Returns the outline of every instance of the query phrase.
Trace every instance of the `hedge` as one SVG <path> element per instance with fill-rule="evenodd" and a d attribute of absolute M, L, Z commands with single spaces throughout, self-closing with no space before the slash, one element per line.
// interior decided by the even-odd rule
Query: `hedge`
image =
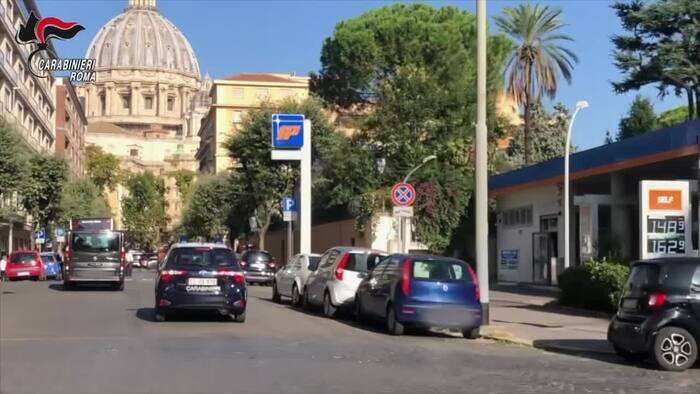
<path fill-rule="evenodd" d="M 609 312 L 615 312 L 625 284 L 630 272 L 629 265 L 623 262 L 608 260 L 604 258 L 600 260 L 592 260 L 574 267 L 567 268 L 558 278 L 558 284 L 560 290 L 559 303 L 565 305 Z"/>

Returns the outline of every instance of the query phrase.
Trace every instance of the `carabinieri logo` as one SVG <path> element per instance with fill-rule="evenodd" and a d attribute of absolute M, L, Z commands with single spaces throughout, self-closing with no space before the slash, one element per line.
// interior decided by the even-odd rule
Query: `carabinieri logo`
<path fill-rule="evenodd" d="M 83 58 L 73 59 L 59 59 L 54 52 L 50 50 L 48 43 L 50 38 L 56 38 L 67 41 L 86 28 L 75 22 L 67 22 L 55 17 L 46 17 L 39 20 L 31 10 L 27 23 L 20 26 L 15 38 L 19 44 L 30 45 L 35 44 L 36 48 L 29 56 L 28 60 L 30 72 L 37 77 L 48 78 L 48 72 L 64 71 L 70 73 L 70 82 L 93 82 L 97 79 L 94 71 L 96 60 Z M 50 51 L 53 56 L 47 58 L 40 58 L 36 63 L 36 71 L 33 59 L 41 51 Z"/>

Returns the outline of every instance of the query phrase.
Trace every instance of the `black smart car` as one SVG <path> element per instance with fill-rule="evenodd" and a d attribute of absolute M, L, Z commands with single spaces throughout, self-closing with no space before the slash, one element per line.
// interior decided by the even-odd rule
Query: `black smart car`
<path fill-rule="evenodd" d="M 246 317 L 246 309 L 247 297 L 244 274 L 232 250 L 220 244 L 183 243 L 173 245 L 158 268 L 155 289 L 155 320 L 160 321 L 165 321 L 170 313 L 181 310 L 208 310 L 217 311 L 223 315 L 229 315 L 237 322 L 244 322 Z"/>
<path fill-rule="evenodd" d="M 642 359 L 651 355 L 661 369 L 672 371 L 682 371 L 694 365 L 698 355 L 698 342 L 700 338 L 700 258 L 666 258 L 642 261 L 634 263 L 620 301 L 617 314 L 613 317 L 608 330 L 608 338 L 617 353 L 627 359 Z"/>

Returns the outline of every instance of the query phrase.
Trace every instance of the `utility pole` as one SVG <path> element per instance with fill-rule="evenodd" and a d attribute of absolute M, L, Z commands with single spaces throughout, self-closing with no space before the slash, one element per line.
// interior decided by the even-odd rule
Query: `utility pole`
<path fill-rule="evenodd" d="M 486 103 L 486 20 L 486 0 L 477 0 L 477 117 L 475 147 L 475 235 L 477 273 L 480 286 L 480 295 L 481 299 L 483 324 L 488 325 L 490 321 L 489 314 L 489 284 L 488 231 L 488 211 L 487 190 L 488 186 L 487 171 L 487 148 Z"/>

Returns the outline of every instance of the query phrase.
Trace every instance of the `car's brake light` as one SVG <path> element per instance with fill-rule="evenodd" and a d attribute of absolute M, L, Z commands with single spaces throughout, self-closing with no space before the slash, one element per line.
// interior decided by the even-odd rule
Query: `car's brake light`
<path fill-rule="evenodd" d="M 410 292 L 411 286 L 411 281 L 410 274 L 412 263 L 412 259 L 408 258 L 403 262 L 402 273 L 402 291 L 404 296 L 408 296 Z"/>
<path fill-rule="evenodd" d="M 474 285 L 474 295 L 476 302 L 480 301 L 480 288 L 478 278 L 474 271 L 469 264 L 467 264 L 467 268 L 472 281 Z"/>
<path fill-rule="evenodd" d="M 123 269 L 124 266 L 126 261 L 126 252 L 124 247 L 123 246 L 120 250 L 119 256 L 120 266 Z"/>
<path fill-rule="evenodd" d="M 244 281 L 244 275 L 243 273 L 238 271 L 224 270 L 220 270 L 216 272 L 216 276 L 231 277 L 234 283 L 239 284 L 243 283 Z"/>
<path fill-rule="evenodd" d="M 335 271 L 335 278 L 338 280 L 343 280 L 344 270 L 347 263 L 349 259 L 349 253 L 345 253 L 339 262 L 337 267 Z"/>
<path fill-rule="evenodd" d="M 187 273 L 186 271 L 178 270 L 168 270 L 162 272 L 161 275 L 160 281 L 163 283 L 169 283 L 172 281 L 173 277 L 186 275 Z"/>
<path fill-rule="evenodd" d="M 658 309 L 662 307 L 663 307 L 667 300 L 667 296 L 665 293 L 661 292 L 654 292 L 650 294 L 648 302 L 648 306 L 652 309 Z"/>

